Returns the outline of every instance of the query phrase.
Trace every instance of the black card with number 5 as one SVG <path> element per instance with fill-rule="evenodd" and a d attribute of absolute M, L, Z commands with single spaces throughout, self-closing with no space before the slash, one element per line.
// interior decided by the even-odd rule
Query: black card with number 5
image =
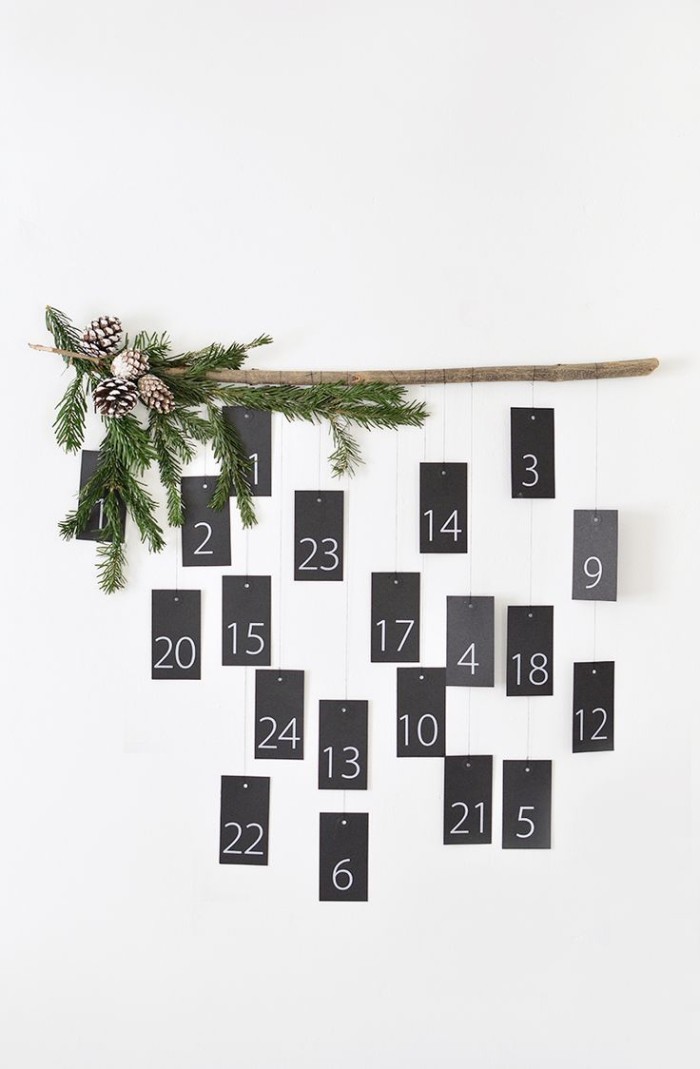
<path fill-rule="evenodd" d="M 548 760 L 505 760 L 503 766 L 502 848 L 507 849 L 549 849 L 551 845 L 551 802 L 552 762 Z"/>

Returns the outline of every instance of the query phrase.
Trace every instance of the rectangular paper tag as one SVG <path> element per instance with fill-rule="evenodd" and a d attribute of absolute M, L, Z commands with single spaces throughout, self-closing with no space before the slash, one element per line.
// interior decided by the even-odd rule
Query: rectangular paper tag
<path fill-rule="evenodd" d="M 494 687 L 494 598 L 489 596 L 447 596 L 447 659 L 446 680 L 447 686 Z"/>
<path fill-rule="evenodd" d="M 446 705 L 445 682 L 445 668 L 397 668 L 397 757 L 440 757 L 445 755 L 445 709 Z"/>
<path fill-rule="evenodd" d="M 222 665 L 241 665 L 269 666 L 271 662 L 271 576 L 222 576 Z"/>
<path fill-rule="evenodd" d="M 92 511 L 84 528 L 75 537 L 80 540 L 99 541 L 103 540 L 102 533 L 105 526 L 104 503 L 103 499 L 99 499 Z M 81 454 L 80 485 L 80 491 L 94 475 L 98 465 L 99 457 L 99 451 L 83 450 Z M 125 504 L 120 500 L 119 507 L 120 525 L 122 540 L 124 536 L 126 513 Z M 112 538 L 104 540 L 110 542 Z"/>
<path fill-rule="evenodd" d="M 152 633 L 151 678 L 155 680 L 168 679 L 201 679 L 201 592 L 197 590 L 152 590 Z"/>
<path fill-rule="evenodd" d="M 343 577 L 344 507 L 344 491 L 295 491 L 294 579 L 306 581 L 341 581 Z"/>
<path fill-rule="evenodd" d="M 260 669 L 255 673 L 255 743 L 254 756 L 259 759 L 286 760 L 302 760 L 304 755 L 304 672 L 300 670 L 270 670 Z"/>
<path fill-rule="evenodd" d="M 579 662 L 574 664 L 573 717 L 572 748 L 574 753 L 614 750 L 614 673 L 615 663 L 611 661 Z"/>
<path fill-rule="evenodd" d="M 250 776 L 221 776 L 220 840 L 219 853 L 219 864 L 256 865 L 268 865 L 270 777 Z"/>
<path fill-rule="evenodd" d="M 320 813 L 320 840 L 319 893 L 320 901 L 368 901 L 368 813 Z"/>
<path fill-rule="evenodd" d="M 185 522 L 182 528 L 182 566 L 231 566 L 230 514 L 228 504 L 221 510 L 214 510 L 208 506 L 217 484 L 217 477 L 211 476 L 185 477 L 181 480 L 181 488 L 185 517 Z"/>
<path fill-rule="evenodd" d="M 420 573 L 376 572 L 371 575 L 371 662 L 418 662 L 420 658 L 419 651 L 420 621 Z"/>
<path fill-rule="evenodd" d="M 468 468 L 467 463 L 420 463 L 420 553 L 467 553 L 467 492 Z"/>
<path fill-rule="evenodd" d="M 444 804 L 443 841 L 445 845 L 463 845 L 492 843 L 492 800 L 493 758 L 489 755 L 446 756 L 444 770 Z"/>
<path fill-rule="evenodd" d="M 318 789 L 363 790 L 367 788 L 368 741 L 368 702 L 360 700 L 321 700 L 319 704 L 319 768 Z"/>
<path fill-rule="evenodd" d="M 511 473 L 513 498 L 555 498 L 555 479 L 554 408 L 511 408 Z"/>
<path fill-rule="evenodd" d="M 618 529 L 618 510 L 574 510 L 573 584 L 572 599 L 580 600 L 616 601 L 617 597 Z"/>
<path fill-rule="evenodd" d="M 237 430 L 251 463 L 248 479 L 253 496 L 271 496 L 272 455 L 271 434 L 271 412 L 240 406 L 227 406 L 222 409 L 224 417 Z"/>
<path fill-rule="evenodd" d="M 507 679 L 506 692 L 507 696 L 530 695 L 553 695 L 553 606 L 509 606 L 507 628 Z"/>
<path fill-rule="evenodd" d="M 505 760 L 503 764 L 503 793 L 502 848 L 507 849 L 549 849 L 551 845 L 551 790 L 552 762 L 548 760 L 526 761 Z"/>

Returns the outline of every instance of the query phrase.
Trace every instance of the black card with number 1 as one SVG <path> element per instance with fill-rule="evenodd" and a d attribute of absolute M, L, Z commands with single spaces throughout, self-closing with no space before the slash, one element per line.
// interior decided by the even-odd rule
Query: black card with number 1
<path fill-rule="evenodd" d="M 75 535 L 78 540 L 99 541 L 103 540 L 103 534 L 106 523 L 104 504 L 104 499 L 99 499 L 92 511 L 84 528 Z M 99 451 L 83 450 L 81 456 L 80 485 L 80 491 L 96 472 L 99 460 Z M 124 503 L 120 498 L 119 503 L 119 516 L 120 528 L 123 538 L 125 526 L 126 510 Z"/>
<path fill-rule="evenodd" d="M 222 409 L 223 416 L 238 433 L 243 444 L 244 449 L 250 460 L 250 468 L 247 474 L 247 479 L 253 496 L 271 496 L 271 490 L 272 456 L 271 435 L 271 412 L 240 406 L 227 406 Z"/>

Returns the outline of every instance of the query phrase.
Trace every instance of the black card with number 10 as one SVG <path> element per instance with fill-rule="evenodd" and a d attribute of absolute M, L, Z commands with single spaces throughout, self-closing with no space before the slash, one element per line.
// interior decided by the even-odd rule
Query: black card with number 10
<path fill-rule="evenodd" d="M 445 668 L 397 668 L 397 757 L 432 757 L 445 755 L 445 727 L 446 697 Z"/>

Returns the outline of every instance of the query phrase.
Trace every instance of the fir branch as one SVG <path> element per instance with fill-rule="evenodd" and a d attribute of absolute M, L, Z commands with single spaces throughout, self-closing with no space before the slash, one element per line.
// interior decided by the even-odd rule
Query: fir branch
<path fill-rule="evenodd" d="M 45 322 L 47 329 L 51 334 L 58 349 L 78 354 L 84 353 L 81 333 L 64 313 L 57 309 L 47 305 L 45 311 Z M 95 365 L 90 361 L 64 356 L 64 362 L 68 365 L 72 364 L 76 371 L 84 374 L 88 374 L 91 380 L 95 377 Z"/>
<path fill-rule="evenodd" d="M 169 335 L 165 331 L 160 334 L 142 331 L 136 334 L 132 345 L 129 345 L 129 338 L 126 339 L 125 348 L 132 348 L 147 355 L 152 370 L 156 370 L 163 365 L 168 363 L 168 356 L 171 346 Z"/>
<path fill-rule="evenodd" d="M 125 468 L 120 473 L 119 493 L 125 504 L 128 512 L 134 521 L 140 533 L 141 541 L 145 543 L 152 552 L 159 552 L 165 547 L 165 541 L 162 529 L 156 518 L 156 502 L 139 481 Z"/>
<path fill-rule="evenodd" d="M 112 593 L 123 588 L 126 584 L 125 569 L 126 561 L 121 521 L 119 495 L 113 490 L 108 490 L 104 498 L 104 512 L 105 524 L 102 537 L 97 547 L 97 563 L 98 585 L 105 593 Z"/>
<path fill-rule="evenodd" d="M 127 415 L 120 418 L 105 417 L 110 452 L 113 456 L 117 465 L 126 471 L 130 471 L 137 475 L 141 475 L 156 458 L 154 447 L 150 439 L 148 430 L 142 426 L 134 415 Z"/>
<path fill-rule="evenodd" d="M 181 492 L 182 462 L 187 462 L 193 458 L 195 450 L 179 428 L 174 413 L 164 414 L 152 410 L 149 415 L 149 429 L 151 434 L 161 481 L 166 493 L 168 521 L 171 526 L 180 527 L 184 522 L 184 513 Z"/>
<path fill-rule="evenodd" d="M 339 477 L 346 474 L 351 475 L 355 474 L 358 466 L 363 462 L 357 441 L 348 430 L 346 421 L 338 419 L 333 416 L 328 419 L 329 425 L 334 447 L 329 459 L 333 476 Z"/>
<path fill-rule="evenodd" d="M 257 523 L 250 482 L 248 476 L 251 466 L 248 454 L 237 430 L 226 418 L 218 406 L 208 406 L 207 412 L 211 428 L 211 444 L 214 457 L 220 465 L 220 473 L 217 480 L 217 485 L 209 505 L 214 509 L 222 509 L 227 504 L 232 492 L 236 494 L 236 501 L 243 526 L 247 528 Z"/>
<path fill-rule="evenodd" d="M 87 408 L 85 373 L 77 369 L 75 375 L 67 387 L 62 399 L 56 407 L 56 417 L 53 424 L 56 440 L 60 447 L 70 453 L 77 452 L 82 446 L 84 439 Z"/>

